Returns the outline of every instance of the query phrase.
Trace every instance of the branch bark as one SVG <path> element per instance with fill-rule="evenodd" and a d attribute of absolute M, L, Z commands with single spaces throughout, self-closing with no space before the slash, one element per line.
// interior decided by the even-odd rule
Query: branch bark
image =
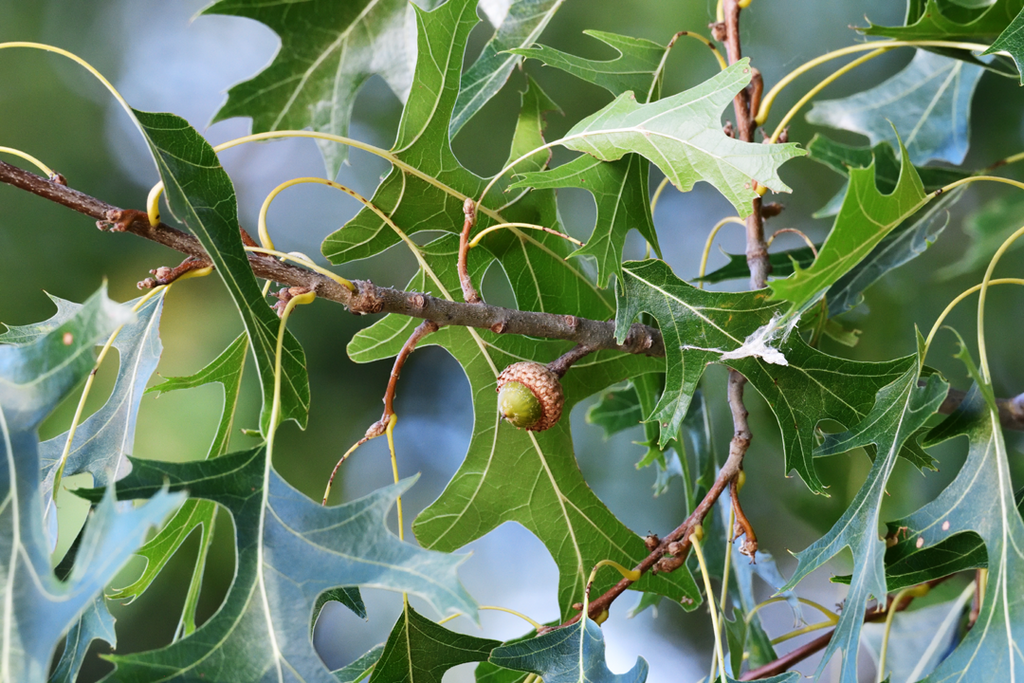
<path fill-rule="evenodd" d="M 608 349 L 657 357 L 665 356 L 664 342 L 659 329 L 635 323 L 621 346 L 615 342 L 614 321 L 599 321 L 568 315 L 523 311 L 485 304 L 470 304 L 439 299 L 428 294 L 404 291 L 379 286 L 367 281 L 355 281 L 359 291 L 353 293 L 333 280 L 314 272 L 261 255 L 249 253 L 247 257 L 255 275 L 284 285 L 309 288 L 320 298 L 342 304 L 355 314 L 396 313 L 448 325 L 484 328 L 496 333 L 515 334 L 571 341 L 596 351 Z M 151 227 L 144 213 L 126 210 L 0 160 L 0 182 L 27 191 L 96 219 L 102 229 L 117 224 L 116 232 L 127 232 L 171 248 L 201 261 L 209 262 L 209 257 L 196 237 L 163 223 Z M 1024 431 L 1024 394 L 1010 399 L 998 399 L 1003 428 Z M 963 401 L 964 392 L 952 388 L 938 412 L 948 415 Z M 129 222 L 117 223 L 125 217 L 131 218 Z"/>

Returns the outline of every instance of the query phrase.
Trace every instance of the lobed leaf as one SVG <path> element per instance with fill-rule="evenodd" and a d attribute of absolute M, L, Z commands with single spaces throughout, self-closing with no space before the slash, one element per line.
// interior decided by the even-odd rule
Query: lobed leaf
<path fill-rule="evenodd" d="M 972 8 L 942 2 L 938 0 L 928 0 L 923 6 L 916 0 L 908 12 L 906 25 L 890 27 L 871 24 L 862 30 L 865 34 L 883 36 L 901 40 L 984 40 L 994 38 L 1005 29 L 1024 7 L 1024 0 L 995 0 L 990 4 Z"/>
<path fill-rule="evenodd" d="M 464 222 L 463 205 L 466 197 L 479 197 L 486 182 L 462 166 L 451 151 L 448 128 L 457 94 L 466 40 L 476 21 L 473 0 L 450 0 L 431 13 L 416 9 L 419 52 L 429 57 L 417 61 L 416 84 L 404 111 L 392 153 L 396 162 L 371 199 L 407 236 L 426 229 L 460 234 Z M 512 228 L 487 235 L 483 243 L 498 259 L 509 278 L 520 308 L 601 318 L 612 314 L 611 304 L 584 273 L 564 259 L 569 252 L 564 241 L 557 236 Z M 328 236 L 322 245 L 323 254 L 335 264 L 367 257 L 398 243 L 398 234 L 374 212 L 364 208 L 341 229 Z M 498 191 L 485 198 L 478 214 L 477 231 L 499 222 L 524 222 L 560 229 L 554 192 L 533 192 L 509 202 Z M 533 149 L 542 144 L 543 108 L 531 107 L 527 94 L 512 149 Z M 524 164 L 526 170 L 542 168 L 548 156 L 540 152 Z M 551 102 L 538 92 L 536 103 Z"/>
<path fill-rule="evenodd" d="M 572 187 L 588 190 L 594 197 L 597 207 L 597 215 L 593 232 L 584 245 L 571 255 L 591 257 L 596 263 L 598 270 L 597 284 L 602 287 L 609 286 L 612 275 L 621 278 L 622 254 L 627 234 L 635 228 L 660 255 L 660 247 L 654 227 L 650 208 L 648 178 L 649 162 L 637 154 L 627 154 L 623 158 L 610 162 L 605 162 L 587 155 L 583 155 L 552 170 L 522 173 L 520 179 L 510 185 L 510 189 L 528 187 L 536 190 Z"/>
<path fill-rule="evenodd" d="M 902 164 L 896 187 L 890 194 L 882 194 L 876 186 L 874 164 L 866 168 L 851 168 L 849 188 L 833 227 L 812 266 L 806 269 L 798 269 L 790 277 L 769 283 L 774 299 L 792 302 L 792 311 L 804 311 L 829 288 L 858 264 L 893 230 L 927 203 L 929 196 L 925 191 L 919 175 L 910 162 L 906 148 L 900 145 Z"/>
<path fill-rule="evenodd" d="M 602 61 L 589 59 L 566 53 L 544 45 L 534 45 L 530 47 L 509 50 L 515 54 L 539 60 L 547 66 L 554 67 L 607 90 L 617 96 L 627 91 L 638 93 L 643 101 L 649 102 L 657 99 L 663 73 L 661 68 L 667 47 L 645 39 L 592 30 L 582 32 L 611 47 L 618 55 L 615 59 Z"/>
<path fill-rule="evenodd" d="M 186 635 L 195 630 L 195 614 L 204 573 L 206 556 L 212 539 L 217 507 L 212 501 L 191 499 L 186 501 L 167 524 L 136 553 L 147 561 L 145 568 L 140 576 L 131 584 L 110 593 L 111 599 L 132 601 L 146 591 L 180 547 L 197 527 L 200 531 L 200 547 L 182 617 L 182 632 Z M 227 453 L 231 427 L 236 413 L 248 342 L 244 334 L 236 338 L 216 359 L 192 376 L 170 378 L 146 391 L 158 394 L 197 387 L 212 383 L 221 383 L 224 393 L 224 404 L 219 424 L 208 453 L 207 460 Z"/>
<path fill-rule="evenodd" d="M 860 304 L 865 290 L 890 271 L 901 266 L 920 255 L 935 242 L 948 224 L 948 211 L 960 199 L 967 187 L 962 185 L 949 192 L 944 193 L 923 212 L 910 216 L 894 229 L 859 263 L 832 285 L 827 292 L 829 315 L 836 316 Z M 883 142 L 872 148 L 856 148 L 840 144 L 817 134 L 808 146 L 811 158 L 828 166 L 842 175 L 848 177 L 850 169 L 870 167 L 874 160 L 875 183 L 881 193 L 893 193 L 899 178 L 900 167 L 890 146 Z M 948 184 L 966 177 L 967 173 L 954 169 L 914 166 L 927 193 L 932 193 Z M 837 196 L 841 203 L 848 189 L 848 185 Z M 817 215 L 828 213 L 824 208 Z"/>
<path fill-rule="evenodd" d="M 820 134 L 816 134 L 807 146 L 809 158 L 825 165 L 847 179 L 851 168 L 866 168 L 874 164 L 876 185 L 881 193 L 890 195 L 896 187 L 900 175 L 901 165 L 895 154 L 893 147 L 885 143 L 880 143 L 871 147 L 859 147 L 842 144 Z M 950 183 L 968 177 L 969 173 L 953 168 L 930 166 L 914 166 L 927 193 L 932 192 Z M 814 214 L 815 218 L 837 215 L 849 188 L 848 182 L 825 206 Z"/>
<path fill-rule="evenodd" d="M 71 677 L 80 662 L 79 652 L 86 641 L 109 635 L 100 592 L 144 540 L 149 527 L 159 524 L 184 498 L 158 486 L 151 501 L 142 507 L 118 513 L 112 495 L 100 498 L 79 540 L 73 568 L 65 581 L 57 577 L 51 568 L 43 521 L 43 501 L 40 477 L 38 425 L 94 367 L 94 347 L 118 327 L 133 320 L 130 310 L 107 299 L 105 287 L 66 317 L 56 326 L 39 327 L 30 342 L 23 335 L 21 345 L 0 345 L 0 455 L 5 463 L 0 468 L 0 598 L 6 607 L 0 614 L 0 634 L 5 645 L 0 651 L 0 668 L 6 680 L 33 683 L 46 682 L 54 649 L 64 632 L 73 627 L 67 659 L 60 670 Z M 92 610 L 95 618 L 83 615 Z"/>
<path fill-rule="evenodd" d="M 270 65 L 253 78 L 229 88 L 227 101 L 214 116 L 213 122 L 239 116 L 252 117 L 252 132 L 311 129 L 343 136 L 347 135 L 357 92 L 372 75 L 380 75 L 401 101 L 407 100 L 413 81 L 413 65 L 417 57 L 408 47 L 407 36 L 411 33 L 412 7 L 406 0 L 301 0 L 284 3 L 268 3 L 257 0 L 219 0 L 204 9 L 202 13 L 245 17 L 263 23 L 280 37 L 281 46 Z M 326 141 L 316 141 L 323 155 L 329 179 L 336 177 L 348 154 L 348 146 Z"/>
<path fill-rule="evenodd" d="M 1011 482 L 1007 451 L 991 387 L 976 383 L 956 412 L 932 430 L 927 438 L 929 445 L 966 435 L 969 446 L 967 459 L 952 483 L 933 501 L 907 517 L 892 523 L 900 529 L 903 540 L 895 547 L 934 548 L 968 532 L 976 533 L 984 542 L 988 558 L 988 576 L 977 621 L 953 652 L 945 658 L 925 681 L 931 683 L 953 679 L 966 680 L 1014 680 L 1015 673 L 1024 662 L 1018 644 L 1024 636 L 1024 596 L 1012 588 L 1024 581 L 1024 522 L 1017 508 Z M 981 379 L 964 349 L 960 355 L 976 380 Z"/>
<path fill-rule="evenodd" d="M 770 325 L 783 313 L 785 305 L 768 301 L 766 291 L 736 293 L 700 291 L 676 277 L 665 263 L 653 260 L 625 264 L 624 292 L 620 297 L 616 325 L 617 335 L 624 336 L 631 322 L 643 311 L 657 318 L 667 349 L 665 390 L 654 412 L 645 418 L 660 423 L 662 445 L 675 435 L 707 363 L 720 362 L 741 372 L 766 400 L 775 415 L 782 434 L 787 472 L 795 469 L 812 491 L 824 494 L 824 488 L 813 469 L 814 431 L 818 422 L 827 418 L 848 426 L 860 422 L 869 411 L 877 391 L 900 376 L 915 362 L 911 357 L 876 363 L 847 360 L 831 356 L 809 347 L 795 334 L 777 341 L 778 348 L 768 347 L 785 365 L 754 355 L 736 357 L 733 352 L 747 344 L 747 338 Z"/>
<path fill-rule="evenodd" d="M 597 285 L 607 287 L 613 274 L 621 279 L 622 250 L 628 231 L 636 229 L 657 254 L 661 253 L 651 213 L 649 193 L 649 162 L 638 154 L 628 154 L 616 161 L 602 162 L 586 155 L 548 171 L 525 172 L 518 166 L 520 180 L 513 183 L 509 188 L 530 187 L 536 189 L 574 187 L 589 190 L 597 206 L 597 216 L 592 233 L 584 245 L 572 254 L 595 259 L 598 269 Z M 589 60 L 543 46 L 514 52 L 521 55 L 534 58 L 601 87 L 618 96 L 627 91 L 641 92 L 644 103 L 659 98 L 665 57 L 669 48 L 650 41 L 596 31 L 584 32 L 611 47 L 619 54 L 616 59 L 605 61 Z"/>
<path fill-rule="evenodd" d="M 639 153 L 656 165 L 680 191 L 689 191 L 697 181 L 711 182 L 732 204 L 742 218 L 752 213 L 751 202 L 757 195 L 754 187 L 756 182 L 778 192 L 790 191 L 778 175 L 778 168 L 788 159 L 806 154 L 794 144 L 763 145 L 738 141 L 724 134 L 721 124 L 721 114 L 737 93 L 749 84 L 751 76 L 749 60 L 743 59 L 696 87 L 650 104 L 639 104 L 632 92 L 625 92 L 603 109 L 584 119 L 571 129 L 560 142 L 563 146 L 587 153 L 604 161 L 613 161 L 631 152 Z"/>
<path fill-rule="evenodd" d="M 911 162 L 919 165 L 934 160 L 946 161 L 955 165 L 962 163 L 968 151 L 970 108 L 975 89 L 984 69 L 978 66 L 923 50 L 917 50 L 913 60 L 900 72 L 873 88 L 842 99 L 816 102 L 807 116 L 808 122 L 863 134 L 875 145 L 886 142 L 896 148 L 900 143 L 896 132 L 901 133 Z"/>
<path fill-rule="evenodd" d="M 78 426 L 63 471 L 65 477 L 86 472 L 91 474 L 96 485 L 104 486 L 126 475 L 129 470 L 127 456 L 134 452 L 134 439 L 139 408 L 146 386 L 156 369 L 162 352 L 159 330 L 164 294 L 160 292 L 136 312 L 135 319 L 122 327 L 112 346 L 118 351 L 119 368 L 111 394 L 104 405 Z M 40 444 L 39 453 L 42 475 L 42 494 L 47 503 L 44 519 L 55 518 L 56 510 L 51 494 L 61 457 L 67 444 L 68 431 Z M 78 310 L 80 305 L 64 302 L 70 311 Z"/>
<path fill-rule="evenodd" d="M 417 60 L 413 81 L 418 85 L 410 94 L 402 115 L 392 153 L 399 161 L 378 186 L 371 201 L 386 214 L 408 235 L 427 229 L 460 232 L 464 218 L 462 208 L 466 196 L 477 197 L 485 184 L 480 178 L 463 167 L 451 151 L 448 127 L 458 92 L 466 40 L 477 19 L 474 11 L 476 0 L 450 0 L 430 13 L 413 6 L 416 19 L 418 53 L 427 57 Z M 322 253 L 334 264 L 368 257 L 398 243 L 400 239 L 378 215 L 364 208 L 342 228 L 328 236 L 322 244 Z"/>
<path fill-rule="evenodd" d="M 381 654 L 373 669 L 373 674 L 378 680 L 408 683 L 440 683 L 446 671 L 455 666 L 466 663 L 486 661 L 492 650 L 502 644 L 497 641 L 478 638 L 450 631 L 420 615 L 405 601 L 403 611 L 392 630 Z"/>
<path fill-rule="evenodd" d="M 491 653 L 489 661 L 500 667 L 537 674 L 546 683 L 579 683 L 583 681 L 598 683 L 642 683 L 647 680 L 648 664 L 642 657 L 638 657 L 637 662 L 629 672 L 622 674 L 612 674 L 605 662 L 605 648 L 602 630 L 588 617 L 584 615 L 576 624 L 552 631 L 532 639 L 498 647 Z"/>
<path fill-rule="evenodd" d="M 438 499 L 422 512 L 412 526 L 423 547 L 450 552 L 478 538 L 507 521 L 518 521 L 544 543 L 560 572 L 558 603 L 564 619 L 576 614 L 571 605 L 581 600 L 590 569 L 600 560 L 610 558 L 632 567 L 648 554 L 641 538 L 616 519 L 586 484 L 574 458 L 568 419 L 543 432 L 519 431 L 499 416 L 495 381 L 502 368 L 521 360 L 551 361 L 570 347 L 565 342 L 533 339 L 462 327 L 445 327 L 425 338 L 421 345 L 438 344 L 450 352 L 466 372 L 473 400 L 474 426 L 467 456 Z M 564 416 L 580 400 L 624 379 L 658 370 L 658 360 L 603 350 L 577 362 L 562 381 L 565 394 Z M 354 336 L 347 349 L 354 362 L 366 362 L 396 355 L 416 323 L 405 316 L 389 315 Z M 407 288 L 444 297 L 459 287 L 455 265 L 459 239 L 449 234 L 423 247 L 421 256 L 431 270 L 417 274 Z M 675 599 L 699 600 L 697 588 L 688 572 L 643 576 L 635 585 L 638 590 L 651 590 Z M 477 247 L 469 252 L 469 271 L 478 278 L 494 258 Z M 614 583 L 611 576 L 600 575 L 593 591 L 604 591 Z"/>
<path fill-rule="evenodd" d="M 462 77 L 461 85 L 449 126 L 449 134 L 453 139 L 463 125 L 474 115 L 500 90 L 516 66 L 523 61 L 516 49 L 530 45 L 541 34 L 565 0 L 514 0 L 494 35 L 484 46 L 479 56 Z"/>
<path fill-rule="evenodd" d="M 887 592 L 883 559 L 885 544 L 878 537 L 879 512 L 885 492 L 885 487 L 900 452 L 907 441 L 916 439 L 918 431 L 938 408 L 948 394 L 948 385 L 937 375 L 931 375 L 924 387 L 919 387 L 920 369 L 916 363 L 896 381 L 879 390 L 876 403 L 864 420 L 846 433 L 828 435 L 819 450 L 820 455 L 835 455 L 874 444 L 878 450 L 868 476 L 849 507 L 828 533 L 805 550 L 797 553 L 798 567 L 784 589 L 790 589 L 807 575 L 848 546 L 854 557 L 854 571 L 842 612 L 833 636 L 825 650 L 818 671 L 819 675 L 836 652 L 843 651 L 842 676 L 845 680 L 857 680 L 857 651 L 863 623 L 863 613 L 871 596 L 882 602 Z"/>
<path fill-rule="evenodd" d="M 266 433 L 269 424 L 274 390 L 274 356 L 280 321 L 264 298 L 250 266 L 241 240 L 233 185 L 208 142 L 183 119 L 173 114 L 133 111 L 139 126 L 145 136 L 165 187 L 166 198 L 172 214 L 195 234 L 211 258 L 235 303 L 246 329 L 253 352 L 263 391 L 263 407 L 260 420 L 261 432 Z M 292 419 L 302 428 L 306 426 L 310 397 L 304 352 L 294 335 L 286 331 L 283 345 L 280 420 Z"/>
<path fill-rule="evenodd" d="M 260 680 L 265 676 L 283 677 L 285 672 L 308 681 L 335 682 L 313 649 L 310 632 L 311 618 L 320 595 L 338 587 L 368 586 L 417 594 L 442 614 L 460 612 L 476 618 L 476 605 L 457 580 L 456 567 L 466 558 L 427 551 L 399 541 L 388 529 L 384 519 L 398 496 L 412 484 L 411 480 L 380 489 L 358 500 L 331 508 L 322 507 L 289 485 L 267 464 L 264 447 L 203 461 L 182 463 L 134 460 L 134 471 L 118 485 L 118 497 L 129 499 L 149 497 L 167 480 L 172 490 L 188 489 L 191 495 L 223 505 L 234 519 L 237 553 L 235 577 L 220 609 L 191 635 L 155 651 L 113 657 L 118 681 Z M 354 591 L 346 605 L 362 615 L 366 614 Z M 83 494 L 95 498 L 96 489 Z"/>

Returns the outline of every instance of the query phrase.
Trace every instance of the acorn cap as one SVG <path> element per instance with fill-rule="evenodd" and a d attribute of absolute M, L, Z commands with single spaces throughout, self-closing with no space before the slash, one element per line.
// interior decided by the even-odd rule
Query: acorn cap
<path fill-rule="evenodd" d="M 497 388 L 499 395 L 499 409 L 505 418 L 515 426 L 533 431 L 542 431 L 550 428 L 560 419 L 564 402 L 564 393 L 557 374 L 542 364 L 530 361 L 524 361 L 509 366 L 498 375 Z"/>

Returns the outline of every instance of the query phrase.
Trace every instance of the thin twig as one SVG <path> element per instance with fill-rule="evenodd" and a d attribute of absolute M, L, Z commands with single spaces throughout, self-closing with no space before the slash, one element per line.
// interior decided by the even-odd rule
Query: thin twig
<path fill-rule="evenodd" d="M 463 209 L 465 217 L 463 229 L 460 235 L 460 244 L 457 263 L 457 267 L 464 299 L 468 303 L 480 303 L 481 299 L 473 284 L 468 268 L 469 235 L 476 222 L 476 204 L 471 198 L 467 198 L 464 203 Z"/>
<path fill-rule="evenodd" d="M 656 328 L 638 324 L 633 325 L 623 344 L 615 343 L 615 321 L 599 321 L 560 314 L 523 311 L 484 304 L 469 304 L 436 298 L 428 294 L 404 291 L 379 286 L 367 281 L 355 281 L 358 291 L 353 292 L 331 279 L 303 268 L 283 263 L 272 257 L 248 253 L 249 263 L 257 277 L 286 285 L 305 287 L 316 293 L 317 297 L 340 303 L 356 314 L 395 313 L 435 321 L 441 324 L 489 329 L 495 332 L 571 341 L 599 350 L 609 349 L 658 357 L 665 355 L 663 337 Z M 105 227 L 117 223 L 117 232 L 128 232 L 208 262 L 208 256 L 199 241 L 194 236 L 162 223 L 152 227 L 144 212 L 127 211 L 4 162 L 0 161 L 0 181 L 28 191 L 97 219 Z"/>
<path fill-rule="evenodd" d="M 575 316 L 510 309 L 483 303 L 471 304 L 440 299 L 427 294 L 378 286 L 368 281 L 355 281 L 358 291 L 353 293 L 337 282 L 320 274 L 255 253 L 248 253 L 248 261 L 257 277 L 290 286 L 303 287 L 315 292 L 317 297 L 342 304 L 355 314 L 392 313 L 434 321 L 444 325 L 489 329 L 493 332 L 572 341 L 586 346 L 594 351 L 609 350 L 659 357 L 666 355 L 661 332 L 655 328 L 637 323 L 633 324 L 623 343 L 615 343 L 615 321 L 599 321 Z M 117 225 L 117 232 L 126 232 L 163 245 L 207 263 L 210 259 L 196 237 L 163 223 L 151 227 L 145 212 L 122 209 L 79 191 L 4 162 L 0 160 L 0 182 L 27 191 L 96 219 L 104 229 L 113 224 Z M 1015 399 L 998 399 L 1002 427 L 1024 432 L 1024 394 Z M 949 397 L 938 410 L 943 414 L 949 414 L 962 402 L 965 392 L 950 388 Z M 253 241 L 243 232 L 243 241 L 247 244 Z"/>
<path fill-rule="evenodd" d="M 150 271 L 154 277 L 146 278 L 136 284 L 139 289 L 150 289 L 162 285 L 168 285 L 190 272 L 208 267 L 212 264 L 207 260 L 198 259 L 190 255 L 180 264 L 173 268 L 162 266 Z"/>
<path fill-rule="evenodd" d="M 427 320 L 417 326 L 405 343 L 395 360 L 390 376 L 384 399 L 385 409 L 382 421 L 386 422 L 394 412 L 393 403 L 398 379 L 401 371 L 406 361 L 421 340 L 426 336 L 438 330 L 441 326 L 433 321 Z"/>
<path fill-rule="evenodd" d="M 548 368 L 560 378 L 564 376 L 569 369 L 574 363 L 593 352 L 595 350 L 581 343 L 561 356 L 557 359 L 548 364 Z"/>
<path fill-rule="evenodd" d="M 752 681 L 770 677 L 790 670 L 793 666 L 825 648 L 834 636 L 834 629 L 807 643 L 773 661 L 755 669 L 751 670 L 739 677 L 738 681 Z M 884 620 L 892 604 L 893 597 L 888 595 L 884 606 L 879 605 L 865 609 L 864 619 L 865 623 Z M 907 594 L 903 602 L 896 606 L 896 611 L 900 612 L 906 610 L 915 598 L 915 594 Z M 947 580 L 949 576 L 925 582 L 929 587 L 933 587 Z"/>
<path fill-rule="evenodd" d="M 739 476 L 730 483 L 730 491 L 732 507 L 735 516 L 736 526 L 732 540 L 736 540 L 741 535 L 745 537 L 740 549 L 740 553 L 751 558 L 751 562 L 753 562 L 758 548 L 757 538 L 752 526 L 742 509 L 739 499 Z"/>
<path fill-rule="evenodd" d="M 690 547 L 690 536 L 696 526 L 701 524 L 720 496 L 739 473 L 743 457 L 750 440 L 750 433 L 746 426 L 746 411 L 741 402 L 737 403 L 735 399 L 742 394 L 742 385 L 746 380 L 737 373 L 734 377 L 730 374 L 729 385 L 730 407 L 743 413 L 742 418 L 734 417 L 742 426 L 742 431 L 737 431 L 731 443 L 729 456 L 708 492 L 687 519 L 670 533 L 661 539 L 659 544 L 634 569 L 640 573 L 672 571 L 685 563 Z M 590 617 L 595 618 L 608 608 L 616 598 L 629 588 L 633 581 L 623 578 L 602 595 L 589 602 L 588 611 Z M 576 615 L 554 628 L 560 628 L 578 622 L 580 615 Z M 665 557 L 669 552 L 672 557 Z"/>
<path fill-rule="evenodd" d="M 362 438 L 353 445 L 338 461 L 330 474 L 321 505 L 326 505 L 337 473 L 344 462 L 363 444 L 385 433 L 392 416 L 395 415 L 393 404 L 399 375 L 405 363 L 419 342 L 427 335 L 438 330 L 441 326 L 433 321 L 425 321 L 416 327 L 396 357 L 383 400 L 385 405 L 384 412 L 381 419 L 371 425 Z"/>

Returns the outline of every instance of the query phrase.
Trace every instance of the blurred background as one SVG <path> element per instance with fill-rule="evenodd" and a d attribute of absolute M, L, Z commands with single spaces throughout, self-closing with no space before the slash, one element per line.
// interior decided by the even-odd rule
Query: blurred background
<path fill-rule="evenodd" d="M 0 2 L 0 39 L 47 42 L 78 53 L 105 74 L 135 108 L 181 114 L 215 144 L 249 132 L 249 119 L 209 123 L 231 85 L 257 74 L 273 57 L 279 41 L 266 26 L 246 19 L 196 15 L 205 1 Z M 30 50 L 1 50 L 0 57 L 0 143 L 26 150 L 65 175 L 70 186 L 122 207 L 141 208 L 157 174 L 139 135 L 108 93 L 81 68 L 60 57 Z M 88 217 L 2 185 L 0 202 L 0 321 L 20 325 L 50 317 L 54 308 L 43 292 L 80 302 L 106 281 L 114 300 L 131 300 L 150 268 L 179 263 L 180 255 L 130 235 L 100 233 Z M 357 330 L 371 323 L 320 300 L 296 315 L 290 324 L 308 354 L 313 401 L 308 430 L 283 427 L 274 466 L 294 485 L 318 500 L 334 462 L 378 416 L 391 361 L 359 366 L 348 360 L 344 347 Z M 760 397 L 747 391 L 755 438 L 748 455 L 744 504 L 764 549 L 773 553 L 787 577 L 795 564 L 790 556 L 827 531 L 855 493 L 871 464 L 862 453 L 818 461 L 832 497 L 812 496 L 797 478 L 785 478 L 777 426 Z M 978 185 L 954 206 L 947 231 L 931 250 L 869 289 L 864 305 L 844 318 L 863 333 L 853 350 L 825 341 L 825 351 L 861 359 L 886 359 L 914 352 L 914 324 L 927 330 L 950 299 L 982 277 L 979 271 L 940 281 L 934 272 L 959 259 L 967 247 L 963 219 L 987 201 L 1012 190 Z M 440 349 L 428 347 L 414 353 L 401 378 L 396 409 L 403 419 L 395 437 L 402 476 L 423 473 L 404 504 L 416 512 L 435 498 L 463 459 L 472 427 L 468 384 L 458 365 Z M 904 4 L 890 0 L 756 0 L 743 14 L 743 46 L 769 87 L 809 58 L 860 40 L 850 25 L 901 23 Z M 666 532 L 677 525 L 685 508 L 679 485 L 653 499 L 654 471 L 633 468 L 642 453 L 640 428 L 607 439 L 583 418 L 592 398 L 572 413 L 577 460 L 592 488 L 637 533 Z M 708 614 L 668 605 L 627 620 L 631 596 L 622 597 L 605 626 L 610 668 L 623 672 L 642 654 L 651 664 L 650 682 L 697 680 L 706 675 L 712 654 Z M 542 622 L 557 618 L 557 571 L 540 542 L 519 526 L 507 524 L 472 545 L 460 577 L 478 602 L 515 608 Z M 611 50 L 581 32 L 598 29 L 666 42 L 678 29 L 705 32 L 715 1 L 571 2 L 556 15 L 540 42 L 581 56 L 611 59 Z M 161 376 L 189 375 L 213 359 L 241 330 L 240 321 L 217 277 L 176 286 L 165 303 Z M 221 389 L 209 386 L 143 400 L 134 456 L 172 461 L 204 456 L 221 412 Z M 312 141 L 295 140 L 237 147 L 220 156 L 236 185 L 242 224 L 253 229 L 262 198 L 277 184 L 294 176 L 324 174 L 321 157 Z M 654 214 L 665 258 L 682 278 L 695 277 L 708 229 L 733 209 L 711 186 L 700 184 L 689 194 L 666 190 Z M 151 649 L 171 640 L 198 542 L 192 537 L 150 591 L 130 606 L 110 605 L 118 621 L 119 653 Z M 273 203 L 268 222 L 279 249 L 303 251 L 324 263 L 318 244 L 356 212 L 357 205 L 318 185 L 292 188 Z M 968 169 L 981 168 L 1022 149 L 1024 92 L 1010 80 L 986 73 L 974 97 Z M 315 642 L 330 668 L 343 666 L 385 638 L 401 609 L 400 595 L 366 590 L 367 622 L 334 603 L 324 609 Z M 526 78 L 517 70 L 504 89 L 461 132 L 452 145 L 461 162 L 482 176 L 496 173 L 505 159 Z M 989 349 L 998 396 L 1024 391 L 1021 339 L 1024 329 L 1019 292 L 997 287 L 989 300 Z M 809 218 L 843 185 L 841 177 L 804 158 L 781 170 L 794 195 L 777 197 L 788 208 L 769 228 L 797 227 L 820 242 L 832 221 Z M 890 481 L 883 519 L 908 513 L 930 499 L 954 477 L 965 456 L 961 442 L 935 450 L 941 471 L 923 476 L 901 461 Z M 612 99 L 605 91 L 532 61 L 524 67 L 566 113 L 549 116 L 548 140 Z M 383 81 L 375 77 L 358 94 L 351 136 L 390 148 L 402 108 Z M 385 443 L 381 439 L 364 446 L 341 471 L 338 500 L 351 500 L 391 481 Z M 673 94 L 709 78 L 718 68 L 704 46 L 684 39 L 671 53 L 663 92 Z M 233 575 L 230 519 L 223 516 L 205 582 L 200 619 L 214 613 Z M 913 55 L 897 50 L 846 75 L 820 96 L 827 100 L 865 90 L 903 68 Z M 406 251 L 395 249 L 372 259 L 343 267 L 343 275 L 403 287 L 415 269 Z M 595 218 L 594 200 L 583 190 L 562 190 L 559 196 L 562 217 L 571 234 L 586 240 Z M 379 159 L 354 149 L 338 180 L 369 196 L 388 167 Z M 725 371 L 712 367 L 705 381 L 721 460 L 732 431 L 724 399 Z M 448 627 L 502 640 L 521 635 L 525 625 L 507 614 L 482 613 L 484 632 L 462 619 Z M 949 334 L 936 342 L 929 360 L 960 388 L 969 386 Z M 800 586 L 799 593 L 832 607 L 846 592 L 821 569 Z M 236 426 L 256 426 L 260 392 L 249 368 Z M 812 74 L 782 93 L 772 123 L 817 79 Z M 90 412 L 102 404 L 117 368 L 107 361 L 90 400 Z M 43 439 L 66 430 L 77 395 L 44 425 Z M 947 321 L 973 340 L 974 298 Z M 725 227 L 718 243 L 730 253 L 743 253 L 742 231 Z M 484 20 L 473 32 L 466 64 L 474 58 L 493 30 Z M 793 624 L 784 607 L 765 612 L 773 636 Z M 797 116 L 789 140 L 806 144 L 817 129 Z M 92 656 L 80 680 L 97 680 L 111 666 Z M 634 231 L 627 244 L 626 258 L 643 257 L 643 242 Z M 472 681 L 471 664 L 449 671 L 445 681 Z M 1020 251 L 1005 257 L 1000 273 L 1020 272 Z M 852 144 L 868 144 L 861 136 L 829 130 L 830 137 Z M 142 567 L 133 563 L 114 584 L 127 585 Z M 69 520 L 75 516 L 73 496 L 61 496 Z M 848 557 L 839 556 L 832 572 L 848 573 Z M 236 432 L 232 448 L 247 447 L 252 440 Z M 1011 452 L 1022 448 L 1019 434 L 1009 434 Z M 709 269 L 726 262 L 715 247 Z M 777 248 L 801 246 L 791 234 Z M 572 156 L 556 149 L 555 165 Z M 813 673 L 816 659 L 800 666 Z"/>

